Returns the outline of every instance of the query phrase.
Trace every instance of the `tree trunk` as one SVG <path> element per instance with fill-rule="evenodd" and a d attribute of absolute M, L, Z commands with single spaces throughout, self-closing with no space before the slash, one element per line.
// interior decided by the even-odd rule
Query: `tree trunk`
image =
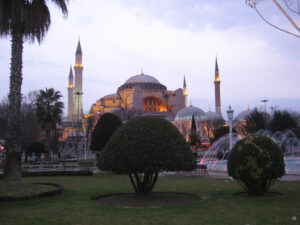
<path fill-rule="evenodd" d="M 158 172 L 145 172 L 147 173 L 139 174 L 140 173 L 129 174 L 130 180 L 134 188 L 136 194 L 142 196 L 147 196 L 152 190 L 156 183 L 158 179 Z"/>
<path fill-rule="evenodd" d="M 8 97 L 9 101 L 9 106 L 8 125 L 6 143 L 6 155 L 4 175 L 4 181 L 7 183 L 21 183 L 21 152 L 20 129 L 20 118 L 21 96 L 22 74 L 22 64 L 23 42 L 23 37 L 22 33 L 17 31 L 13 30 L 12 34 L 11 55 L 11 60 L 10 83 L 10 88 Z"/>
<path fill-rule="evenodd" d="M 5 172 L 4 177 L 4 181 L 9 184 L 17 184 L 21 183 L 22 174 L 21 173 L 21 153 L 15 152 L 8 152 L 8 150 L 6 154 L 5 165 L 5 169 L 4 167 Z"/>

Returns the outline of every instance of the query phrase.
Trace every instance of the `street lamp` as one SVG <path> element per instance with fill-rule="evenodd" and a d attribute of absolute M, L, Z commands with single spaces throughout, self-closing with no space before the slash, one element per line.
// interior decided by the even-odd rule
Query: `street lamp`
<path fill-rule="evenodd" d="M 266 115 L 266 103 L 270 100 L 264 99 L 260 101 L 264 103 L 264 109 Z"/>
<path fill-rule="evenodd" d="M 230 131 L 229 136 L 230 134 L 230 151 L 232 148 L 232 127 L 233 115 L 234 111 L 232 110 L 230 105 L 229 104 L 229 109 L 227 111 L 228 118 Z"/>

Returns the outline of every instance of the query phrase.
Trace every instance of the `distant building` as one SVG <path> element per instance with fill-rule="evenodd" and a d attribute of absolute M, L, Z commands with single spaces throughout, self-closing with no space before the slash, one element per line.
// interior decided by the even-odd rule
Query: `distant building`
<path fill-rule="evenodd" d="M 213 138 L 213 132 L 216 127 L 220 126 L 222 120 L 221 103 L 220 82 L 221 84 L 219 73 L 218 63 L 216 58 L 215 65 L 215 78 L 214 82 L 215 86 L 215 113 L 210 110 L 206 113 L 201 109 L 195 106 L 190 105 L 189 107 L 184 108 L 179 111 L 175 117 L 174 121 L 172 122 L 179 130 L 183 135 L 188 142 L 189 136 L 191 131 L 192 117 L 194 114 L 195 123 L 196 121 L 197 132 L 202 139 Z M 187 97 L 185 77 L 184 79 L 184 84 L 185 102 L 187 102 L 186 97 Z"/>
<path fill-rule="evenodd" d="M 82 58 L 82 51 L 80 41 L 78 42 L 75 54 L 75 65 L 74 67 L 75 79 L 74 81 L 72 65 L 68 77 L 68 88 L 67 86 L 68 94 L 68 99 L 67 120 L 63 121 L 59 129 L 59 148 L 61 152 L 66 153 L 71 153 L 76 154 L 85 150 L 86 140 L 82 123 L 84 117 L 83 113 L 82 100 L 82 89 L 83 85 L 82 78 L 83 73 Z"/>
<path fill-rule="evenodd" d="M 248 109 L 245 110 L 239 113 L 235 118 L 233 122 L 233 126 L 238 133 L 244 135 L 248 134 L 247 133 L 246 131 L 247 119 L 250 114 L 251 114 L 251 110 L 249 106 Z"/>
<path fill-rule="evenodd" d="M 124 84 L 119 87 L 115 93 L 103 97 L 96 101 L 96 103 L 91 106 L 90 113 L 97 115 L 109 112 L 117 114 L 122 120 L 126 120 L 136 116 L 153 115 L 164 117 L 170 120 L 172 120 L 181 109 L 185 107 L 185 97 L 182 87 L 175 90 L 167 90 L 166 86 L 162 84 L 155 78 L 153 76 L 147 75 L 146 76 L 142 71 L 141 74 L 130 77 Z"/>
<path fill-rule="evenodd" d="M 183 88 L 179 88 L 175 90 L 168 90 L 166 86 L 158 81 L 159 80 L 152 76 L 144 74 L 143 71 L 139 74 L 131 77 L 124 82 L 114 93 L 106 95 L 98 99 L 90 108 L 89 115 L 84 116 L 82 107 L 83 75 L 82 52 L 80 41 L 79 40 L 75 55 L 75 64 L 74 68 L 75 80 L 74 80 L 72 66 L 70 69 L 68 81 L 68 110 L 67 123 L 62 125 L 63 129 L 60 140 L 69 140 L 69 137 L 73 135 L 74 131 L 78 131 L 78 125 L 73 125 L 86 119 L 85 126 L 87 123 L 87 118 L 95 116 L 96 120 L 107 111 L 115 114 L 125 121 L 134 117 L 139 116 L 151 115 L 158 116 L 165 118 L 172 122 L 181 132 L 187 139 L 190 132 L 191 122 L 193 114 L 197 125 L 197 130 L 201 137 L 211 137 L 212 133 L 209 128 L 212 121 L 222 118 L 221 105 L 220 80 L 218 63 L 216 58 L 215 65 L 215 78 L 214 82 L 215 86 L 215 112 L 210 111 L 206 113 L 200 108 L 193 106 L 187 106 L 187 88 L 185 75 L 183 79 Z"/>

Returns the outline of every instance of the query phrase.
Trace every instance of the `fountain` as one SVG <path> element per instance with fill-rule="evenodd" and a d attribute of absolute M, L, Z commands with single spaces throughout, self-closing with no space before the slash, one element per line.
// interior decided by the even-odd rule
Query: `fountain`
<path fill-rule="evenodd" d="M 286 170 L 286 174 L 300 174 L 300 142 L 296 135 L 295 135 L 293 131 L 289 130 L 285 132 L 279 131 L 273 133 L 268 130 L 260 130 L 254 134 L 259 135 L 266 136 L 274 140 L 279 146 L 282 149 L 284 156 Z M 229 146 L 230 140 L 230 136 L 231 135 L 227 134 L 222 137 L 216 140 L 206 152 L 200 162 L 200 164 L 205 164 L 210 171 L 223 172 L 227 172 L 227 159 L 231 150 Z M 236 133 L 232 133 L 232 144 L 233 146 L 243 137 Z"/>
<path fill-rule="evenodd" d="M 219 171 L 227 171 L 227 159 L 229 155 L 231 149 L 230 148 L 230 134 L 226 134 L 215 141 L 205 153 L 203 157 L 200 162 L 200 164 L 204 164 L 206 165 L 208 170 Z M 236 133 L 232 133 L 232 143 L 233 147 L 240 139 L 240 136 Z"/>

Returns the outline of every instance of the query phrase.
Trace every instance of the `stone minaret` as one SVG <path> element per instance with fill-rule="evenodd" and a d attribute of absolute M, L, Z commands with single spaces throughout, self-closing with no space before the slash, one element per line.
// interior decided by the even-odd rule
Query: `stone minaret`
<path fill-rule="evenodd" d="M 187 90 L 185 76 L 184 74 L 183 88 L 183 93 L 185 101 L 185 107 L 187 107 Z"/>
<path fill-rule="evenodd" d="M 74 93 L 75 97 L 74 106 L 75 104 L 74 110 L 75 120 L 81 120 L 83 117 L 82 95 L 82 73 L 83 69 L 82 62 L 82 53 L 80 41 L 79 39 L 75 55 L 75 68 L 74 66 L 75 74 L 75 91 Z"/>
<path fill-rule="evenodd" d="M 217 59 L 216 57 L 215 70 L 215 82 L 214 80 L 215 88 L 215 112 L 219 114 L 221 117 L 222 115 L 221 109 L 221 105 L 220 88 L 220 82 L 219 71 L 218 66 Z"/>
<path fill-rule="evenodd" d="M 68 90 L 68 111 L 67 120 L 69 121 L 73 121 L 74 113 L 74 89 L 73 74 L 72 67 L 70 67 L 69 79 Z"/>

